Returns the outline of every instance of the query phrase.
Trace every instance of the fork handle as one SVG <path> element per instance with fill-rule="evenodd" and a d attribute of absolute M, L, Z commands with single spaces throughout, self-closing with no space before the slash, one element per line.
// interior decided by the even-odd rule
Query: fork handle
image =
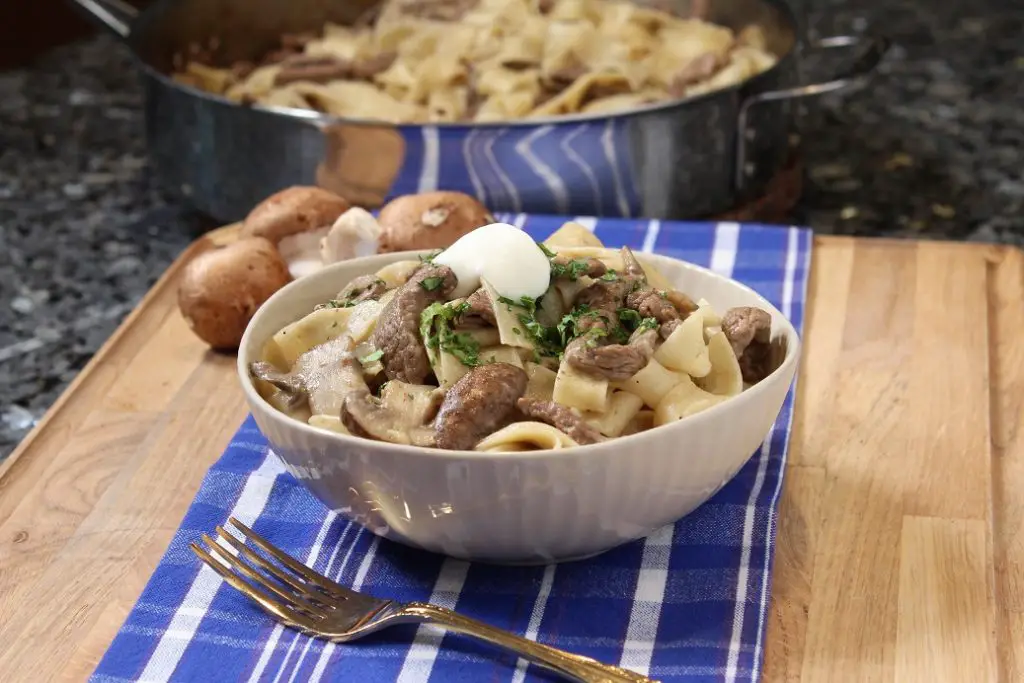
<path fill-rule="evenodd" d="M 413 602 L 405 605 L 391 618 L 397 621 L 437 624 L 453 631 L 476 638 L 516 654 L 538 665 L 579 683 L 656 683 L 651 679 L 637 673 L 618 667 L 604 664 L 593 659 L 563 651 L 519 636 L 457 613 L 449 609 L 425 603 Z"/>

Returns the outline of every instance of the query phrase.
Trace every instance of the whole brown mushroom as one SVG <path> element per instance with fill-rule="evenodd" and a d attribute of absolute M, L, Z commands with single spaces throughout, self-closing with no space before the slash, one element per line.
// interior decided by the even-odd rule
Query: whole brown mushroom
<path fill-rule="evenodd" d="M 276 247 L 288 265 L 292 276 L 296 278 L 318 269 L 323 265 L 320 256 L 320 242 L 338 218 L 350 208 L 349 202 L 336 194 L 317 187 L 307 186 L 294 186 L 281 191 L 269 197 L 256 206 L 244 220 L 240 233 L 241 238 L 260 237 L 270 240 Z"/>
<path fill-rule="evenodd" d="M 249 322 L 256 311 L 269 297 L 291 280 L 286 262 L 268 239 L 256 237 L 241 240 L 231 245 L 202 254 L 189 263 L 184 273 L 178 292 L 179 309 L 189 326 L 197 336 L 215 349 L 236 349 Z"/>
<path fill-rule="evenodd" d="M 482 204 L 474 198 L 461 192 L 437 191 L 397 197 L 382 208 L 378 218 L 381 230 L 379 249 L 381 253 L 411 250 L 438 249 L 447 248 L 459 238 L 477 228 L 494 222 L 494 218 Z"/>

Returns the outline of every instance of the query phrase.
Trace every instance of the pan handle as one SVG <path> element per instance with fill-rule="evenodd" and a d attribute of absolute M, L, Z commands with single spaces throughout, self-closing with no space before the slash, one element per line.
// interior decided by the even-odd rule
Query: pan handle
<path fill-rule="evenodd" d="M 138 15 L 138 10 L 122 0 L 68 0 L 78 8 L 99 26 L 107 30 L 120 39 L 127 39 L 130 33 L 132 24 Z"/>
<path fill-rule="evenodd" d="M 862 45 L 866 46 L 854 62 L 841 71 L 831 80 L 753 94 L 741 103 L 738 118 L 738 134 L 735 179 L 737 189 L 743 189 L 752 170 L 748 168 L 748 123 L 750 108 L 763 103 L 817 96 L 864 85 L 890 47 L 890 40 L 883 36 L 832 36 L 812 42 L 805 49 L 818 50 L 852 47 Z"/>

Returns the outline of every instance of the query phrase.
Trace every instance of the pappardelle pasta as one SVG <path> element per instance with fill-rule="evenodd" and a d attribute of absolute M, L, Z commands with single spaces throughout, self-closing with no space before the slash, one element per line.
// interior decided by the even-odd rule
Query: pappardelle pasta
<path fill-rule="evenodd" d="M 539 296 L 506 296 L 518 292 L 504 262 L 466 264 L 457 255 L 477 252 L 471 232 L 447 250 L 412 261 L 399 261 L 349 282 L 336 296 L 276 333 L 249 369 L 259 392 L 274 407 L 317 428 L 398 444 L 484 452 L 562 449 L 595 443 L 667 425 L 730 399 L 772 372 L 771 316 L 760 308 L 740 307 L 717 313 L 709 303 L 676 290 L 657 270 L 627 249 L 606 249 L 593 234 L 578 224 L 568 223 L 539 245 L 511 226 L 484 226 L 489 242 L 505 233 L 535 250 L 547 276 L 540 280 L 521 269 L 534 267 L 515 258 L 517 270 Z"/>
<path fill-rule="evenodd" d="M 242 103 L 317 110 L 338 116 L 406 123 L 471 121 L 490 122 L 566 115 L 611 113 L 733 86 L 771 68 L 777 61 L 760 26 L 752 25 L 737 31 L 696 18 L 683 18 L 643 4 L 614 0 L 387 0 L 372 18 L 354 26 L 327 24 L 319 35 L 283 35 L 280 47 L 255 61 L 217 65 L 216 46 L 190 46 L 188 53 L 175 55 L 173 79 Z"/>

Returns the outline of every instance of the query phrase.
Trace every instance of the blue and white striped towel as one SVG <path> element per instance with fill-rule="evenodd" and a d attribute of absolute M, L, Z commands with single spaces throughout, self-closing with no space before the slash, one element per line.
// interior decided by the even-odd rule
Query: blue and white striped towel
<path fill-rule="evenodd" d="M 675 525 L 586 561 L 546 567 L 506 568 L 463 563 L 385 541 L 329 512 L 283 469 L 250 419 L 245 422 L 220 460 L 212 467 L 161 563 L 91 679 L 96 683 L 131 681 L 415 682 L 546 681 L 551 677 L 468 640 L 426 628 L 388 631 L 360 643 L 335 647 L 282 628 L 198 561 L 187 545 L 233 515 L 290 553 L 342 583 L 384 598 L 433 601 L 537 640 L 610 663 L 617 663 L 665 682 L 753 682 L 760 677 L 775 532 L 775 514 L 781 487 L 792 408 L 792 392 L 770 436 L 736 477 L 703 506 Z M 617 219 L 585 220 L 608 246 L 626 245 L 699 263 L 749 284 L 772 302 L 801 329 L 812 238 L 809 230 L 723 223 L 682 223 Z M 564 221 L 550 217 L 501 216 L 542 239 Z"/>

